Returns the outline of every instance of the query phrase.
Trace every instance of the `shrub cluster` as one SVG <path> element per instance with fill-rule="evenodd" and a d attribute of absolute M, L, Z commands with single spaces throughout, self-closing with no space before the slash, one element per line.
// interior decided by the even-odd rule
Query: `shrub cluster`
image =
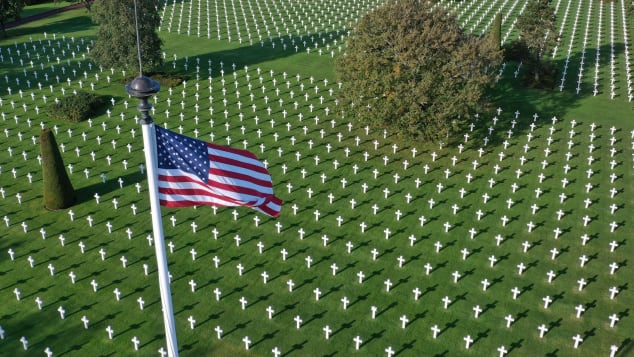
<path fill-rule="evenodd" d="M 182 83 L 186 79 L 180 75 L 159 72 L 151 74 L 151 78 L 156 81 L 164 88 L 172 88 L 176 87 Z"/>
<path fill-rule="evenodd" d="M 504 60 L 507 61 L 521 62 L 525 61 L 530 58 L 530 51 L 524 42 L 517 40 L 508 43 L 503 46 L 504 54 Z"/>
<path fill-rule="evenodd" d="M 161 88 L 175 88 L 189 78 L 182 75 L 173 73 L 165 72 L 145 72 L 144 75 L 156 81 L 160 84 Z M 126 78 L 122 79 L 122 83 L 125 84 L 129 83 L 136 78 L 136 74 L 135 76 L 127 76 Z"/>
<path fill-rule="evenodd" d="M 80 122 L 98 114 L 98 111 L 106 104 L 106 100 L 102 97 L 98 95 L 83 91 L 80 91 L 73 95 L 68 95 L 52 103 L 47 106 L 47 113 L 51 118 L 59 120 L 64 120 L 72 122 Z"/>

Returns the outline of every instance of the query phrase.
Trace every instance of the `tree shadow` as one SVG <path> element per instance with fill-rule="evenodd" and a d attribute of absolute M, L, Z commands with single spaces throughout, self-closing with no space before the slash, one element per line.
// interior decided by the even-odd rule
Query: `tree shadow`
<path fill-rule="evenodd" d="M 97 183 L 75 189 L 76 199 L 75 206 L 95 199 L 94 196 L 97 193 L 102 196 L 121 189 L 117 181 L 119 177 L 123 179 L 125 189 L 126 183 L 143 181 L 147 177 L 139 172 L 141 171 L 136 171 L 115 178 L 107 179 L 105 183 Z"/>

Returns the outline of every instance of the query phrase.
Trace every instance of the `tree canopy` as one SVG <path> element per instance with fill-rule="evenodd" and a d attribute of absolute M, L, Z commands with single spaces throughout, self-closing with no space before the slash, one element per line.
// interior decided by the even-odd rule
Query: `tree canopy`
<path fill-rule="evenodd" d="M 557 41 L 556 36 L 557 32 L 556 27 L 556 17 L 554 10 L 551 6 L 551 0 L 534 0 L 529 2 L 523 14 L 518 17 L 517 28 L 520 32 L 520 45 L 527 49 L 525 61 L 525 70 L 524 81 L 528 86 L 535 87 L 549 88 L 554 85 L 556 74 L 556 68 L 551 62 L 543 60 L 555 45 Z"/>
<path fill-rule="evenodd" d="M 502 57 L 501 51 L 487 38 L 477 38 L 462 31 L 457 24 L 455 18 L 440 6 L 433 6 L 432 2 L 424 0 L 388 0 L 385 4 L 362 17 L 349 38 L 345 54 L 337 59 L 337 69 L 343 84 L 339 99 L 347 115 L 373 127 L 382 127 L 410 138 L 432 140 L 443 138 L 486 105 L 485 89 L 495 80 L 495 73 Z"/>
<path fill-rule="evenodd" d="M 20 19 L 20 11 L 24 8 L 25 4 L 25 0 L 0 0 L 0 26 L 2 30 L 4 38 L 6 35 L 5 24 L 12 20 L 16 20 Z"/>
<path fill-rule="evenodd" d="M 92 6 L 91 16 L 93 21 L 98 25 L 97 34 L 94 47 L 91 51 L 91 55 L 97 64 L 107 67 L 116 67 L 131 71 L 138 70 L 137 42 L 134 15 L 134 0 L 95 0 Z M 144 70 L 150 70 L 162 64 L 161 41 L 156 31 L 160 23 L 160 18 L 157 7 L 158 2 L 154 0 L 137 0 L 140 41 Z"/>
<path fill-rule="evenodd" d="M 554 10 L 551 6 L 551 0 L 533 0 L 528 2 L 527 6 L 523 14 L 518 17 L 517 27 L 520 32 L 520 38 L 526 45 L 535 59 L 540 60 L 543 56 L 548 55 L 549 50 L 556 44 L 556 17 Z"/>

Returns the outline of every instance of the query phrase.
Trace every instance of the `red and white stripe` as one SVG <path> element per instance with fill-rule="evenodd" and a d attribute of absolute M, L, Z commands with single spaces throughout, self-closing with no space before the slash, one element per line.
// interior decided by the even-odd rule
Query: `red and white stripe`
<path fill-rule="evenodd" d="M 273 194 L 271 177 L 264 165 L 249 151 L 230 148 L 207 143 L 210 166 L 208 183 L 203 182 L 197 176 L 178 169 L 158 169 L 159 197 L 161 204 L 168 207 L 182 207 L 196 205 L 227 206 L 247 206 L 260 211 L 270 216 L 277 217 L 280 213 L 282 201 Z"/>

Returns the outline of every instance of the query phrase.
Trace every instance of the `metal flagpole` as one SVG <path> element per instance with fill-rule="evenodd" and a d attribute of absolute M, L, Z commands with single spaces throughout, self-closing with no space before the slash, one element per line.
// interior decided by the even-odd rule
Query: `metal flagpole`
<path fill-rule="evenodd" d="M 130 95 L 139 99 L 140 103 L 137 107 L 141 114 L 140 124 L 141 122 L 147 173 L 154 242 L 158 273 L 160 293 L 167 347 L 168 357 L 178 357 L 178 347 L 174 319 L 174 315 L 171 296 L 168 266 L 164 240 L 164 236 L 160 203 L 158 195 L 157 172 L 158 165 L 156 147 L 156 135 L 153 120 L 148 113 L 151 108 L 148 98 L 160 90 L 159 83 L 143 75 L 137 9 L 137 4 L 134 0 L 134 8 L 140 75 L 126 86 L 126 92 Z"/>
<path fill-rule="evenodd" d="M 158 195 L 157 172 L 156 134 L 153 121 L 148 112 L 151 107 L 147 100 L 149 96 L 159 90 L 159 84 L 146 76 L 136 78 L 126 86 L 127 93 L 140 99 L 141 103 L 137 107 L 142 115 L 141 121 L 147 172 L 154 242 L 157 264 L 161 299 L 167 344 L 167 349 L 169 357 L 178 357 L 178 351 L 171 295 L 167 260 L 165 246 L 160 203 Z"/>

